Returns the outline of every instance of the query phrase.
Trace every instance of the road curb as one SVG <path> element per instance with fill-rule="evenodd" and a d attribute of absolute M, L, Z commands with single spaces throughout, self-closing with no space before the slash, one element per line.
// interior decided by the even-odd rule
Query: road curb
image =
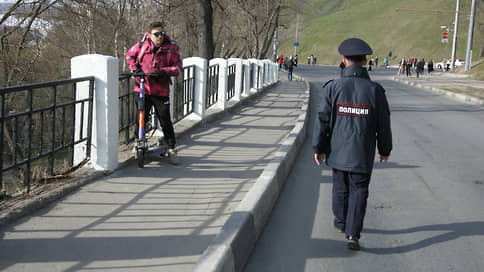
<path fill-rule="evenodd" d="M 438 94 L 445 95 L 459 101 L 471 104 L 484 106 L 484 100 L 478 98 L 463 94 L 453 92 L 434 87 L 430 86 L 426 86 L 422 84 L 407 80 L 396 77 L 392 77 L 393 80 L 402 83 L 412 86 L 430 91 Z"/>
<path fill-rule="evenodd" d="M 283 187 L 288 175 L 300 149 L 304 142 L 306 135 L 306 123 L 308 117 L 307 113 L 309 104 L 309 90 L 310 86 L 308 81 L 301 77 L 293 74 L 293 79 L 304 81 L 306 86 L 305 97 L 305 102 L 301 108 L 302 114 L 297 118 L 295 126 L 284 139 L 279 149 L 270 163 L 266 166 L 254 185 L 231 215 L 220 232 L 204 252 L 192 271 L 199 272 L 236 272 L 243 271 L 257 240 L 260 236 Z"/>

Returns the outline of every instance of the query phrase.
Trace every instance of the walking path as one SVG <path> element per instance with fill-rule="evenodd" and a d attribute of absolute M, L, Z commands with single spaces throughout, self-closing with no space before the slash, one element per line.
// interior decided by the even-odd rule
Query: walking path
<path fill-rule="evenodd" d="M 138 169 L 134 160 L 128 161 L 127 165 L 106 177 L 102 177 L 32 215 L 0 228 L 0 271 L 192 271 L 203 252 L 207 249 L 238 205 L 248 194 L 267 166 L 287 155 L 288 150 L 282 143 L 290 137 L 305 111 L 309 93 L 303 81 L 286 81 L 281 73 L 281 82 L 260 94 L 225 112 L 218 120 L 204 124 L 178 138 L 178 149 L 182 164 L 174 167 L 165 160 L 152 155 L 144 169 Z M 283 168 L 291 168 L 283 163 Z"/>

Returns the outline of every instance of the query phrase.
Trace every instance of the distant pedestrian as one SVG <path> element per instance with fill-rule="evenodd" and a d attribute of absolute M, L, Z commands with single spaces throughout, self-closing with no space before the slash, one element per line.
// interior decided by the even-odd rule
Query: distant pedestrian
<path fill-rule="evenodd" d="M 375 68 L 378 68 L 378 57 L 375 57 Z"/>
<path fill-rule="evenodd" d="M 411 76 L 411 69 L 413 61 L 414 60 L 408 59 L 406 63 L 406 69 L 405 67 L 406 75 L 407 77 Z"/>
<path fill-rule="evenodd" d="M 292 78 L 293 68 L 295 65 L 292 57 L 290 58 L 286 61 L 286 65 L 288 73 L 288 80 L 291 81 L 292 81 Z"/>
<path fill-rule="evenodd" d="M 387 68 L 388 66 L 388 59 L 386 58 L 384 58 L 384 63 L 383 61 L 384 68 Z"/>
<path fill-rule="evenodd" d="M 319 166 L 325 161 L 333 170 L 332 205 L 334 217 L 333 226 L 345 234 L 348 241 L 347 246 L 350 250 L 360 250 L 359 241 L 366 211 L 369 185 L 375 157 L 376 146 L 380 155 L 380 161 L 388 161 L 392 147 L 392 139 L 390 121 L 390 112 L 384 89 L 381 85 L 371 80 L 367 71 L 363 66 L 367 61 L 366 56 L 372 54 L 372 50 L 368 44 L 360 39 L 352 38 L 342 42 L 338 52 L 344 56 L 343 60 L 346 66 L 342 73 L 341 78 L 329 81 L 324 85 L 324 92 L 321 92 L 321 102 L 316 116 L 313 140 L 314 159 Z"/>
<path fill-rule="evenodd" d="M 283 55 L 280 55 L 279 58 L 279 69 L 282 69 L 282 64 L 283 66 L 284 60 Z"/>
<path fill-rule="evenodd" d="M 428 63 L 427 62 L 427 67 L 428 73 L 430 76 L 430 73 L 434 71 L 433 63 L 434 62 L 430 59 Z"/>
<path fill-rule="evenodd" d="M 420 77 L 418 76 L 424 72 L 425 63 L 425 60 L 423 59 L 421 59 L 421 60 L 417 62 L 416 67 L 416 73 L 418 79 Z"/>
<path fill-rule="evenodd" d="M 402 58 L 402 59 L 399 64 L 398 76 L 399 75 L 405 74 L 404 73 L 406 69 L 406 62 L 405 58 Z"/>

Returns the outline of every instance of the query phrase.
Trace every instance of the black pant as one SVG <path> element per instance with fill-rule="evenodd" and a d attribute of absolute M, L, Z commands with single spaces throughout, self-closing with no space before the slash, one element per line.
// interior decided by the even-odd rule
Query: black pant
<path fill-rule="evenodd" d="M 145 127 L 146 129 L 147 116 L 153 106 L 154 106 L 156 115 L 161 125 L 164 136 L 164 140 L 169 148 L 175 148 L 176 143 L 174 130 L 173 125 L 171 121 L 170 110 L 170 104 L 169 97 L 165 96 L 157 96 L 145 95 Z M 136 129 L 135 133 L 137 139 L 138 133 L 139 114 L 137 115 Z"/>
<path fill-rule="evenodd" d="M 371 174 L 355 173 L 333 169 L 332 209 L 335 217 L 334 222 L 335 226 L 344 230 L 347 237 L 351 236 L 359 239 L 363 227 L 363 223 L 366 211 L 368 194 L 368 190 Z"/>

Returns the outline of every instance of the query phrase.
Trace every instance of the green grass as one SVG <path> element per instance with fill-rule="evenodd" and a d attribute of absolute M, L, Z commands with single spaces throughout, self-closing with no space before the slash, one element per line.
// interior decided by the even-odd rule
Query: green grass
<path fill-rule="evenodd" d="M 472 79 L 477 80 L 479 80 L 484 81 L 484 62 L 481 62 L 481 63 L 475 66 L 471 69 L 471 75 Z"/>
<path fill-rule="evenodd" d="M 345 0 L 341 5 L 341 1 L 327 0 L 301 1 L 298 36 L 299 40 L 298 57 L 301 62 L 306 62 L 308 56 L 314 54 L 318 59 L 318 63 L 331 64 L 337 64 L 342 60 L 337 51 L 337 47 L 344 39 L 352 37 L 362 38 L 372 46 L 375 56 L 379 56 L 380 64 L 391 50 L 393 54 L 392 60 L 413 56 L 418 58 L 433 59 L 434 63 L 451 56 L 452 46 L 452 31 L 450 34 L 449 43 L 441 43 L 441 25 L 448 25 L 452 29 L 455 13 L 418 12 L 414 11 L 396 11 L 396 8 L 403 8 L 441 10 L 448 10 L 455 11 L 455 1 L 445 0 L 409 0 L 405 1 L 395 0 Z M 282 43 L 278 53 L 286 56 L 295 54 L 293 45 L 295 37 L 296 16 L 293 14 L 288 17 L 287 29 L 281 31 L 280 39 Z M 469 16 L 460 14 L 457 47 L 457 57 L 465 60 L 469 20 Z M 473 47 L 475 52 L 479 51 L 482 35 L 475 28 Z M 470 12 L 470 0 L 463 0 L 461 4 L 461 11 Z M 288 0 L 291 5 L 297 5 L 300 1 Z M 478 54 L 474 52 L 474 61 L 478 59 Z"/>

